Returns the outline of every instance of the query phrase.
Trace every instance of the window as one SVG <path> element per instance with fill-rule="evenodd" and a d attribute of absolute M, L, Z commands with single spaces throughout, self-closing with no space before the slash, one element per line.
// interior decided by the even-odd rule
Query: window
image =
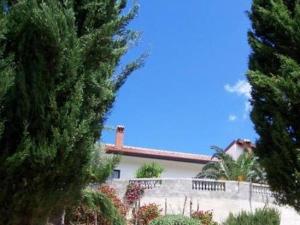
<path fill-rule="evenodd" d="M 113 170 L 112 174 L 111 175 L 111 179 L 120 179 L 120 170 Z"/>

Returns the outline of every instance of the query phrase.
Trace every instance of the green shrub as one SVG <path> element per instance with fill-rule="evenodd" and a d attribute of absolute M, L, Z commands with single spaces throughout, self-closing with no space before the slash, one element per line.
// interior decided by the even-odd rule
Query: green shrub
<path fill-rule="evenodd" d="M 274 209 L 259 209 L 254 212 L 256 213 L 250 213 L 242 211 L 241 213 L 236 216 L 232 214 L 230 214 L 228 218 L 225 222 L 224 225 L 280 225 L 280 215 L 278 211 Z"/>
<path fill-rule="evenodd" d="M 152 225 L 201 225 L 201 222 L 198 220 L 191 218 L 186 217 L 181 215 L 168 215 L 152 220 L 153 221 L 149 224 Z"/>
<path fill-rule="evenodd" d="M 155 178 L 160 177 L 161 173 L 165 170 L 163 168 L 160 164 L 153 162 L 151 163 L 147 163 L 145 164 L 137 170 L 136 177 L 139 178 Z"/>

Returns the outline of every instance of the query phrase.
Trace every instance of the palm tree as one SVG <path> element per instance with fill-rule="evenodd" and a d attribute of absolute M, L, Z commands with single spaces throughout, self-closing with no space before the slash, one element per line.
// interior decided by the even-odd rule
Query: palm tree
<path fill-rule="evenodd" d="M 216 160 L 207 164 L 203 167 L 202 172 L 197 175 L 197 178 L 221 179 L 225 180 L 248 181 L 260 183 L 265 183 L 265 172 L 258 163 L 257 158 L 251 153 L 245 152 L 239 156 L 238 160 L 235 160 L 228 154 L 222 149 L 216 146 L 210 147 L 215 150 L 215 154 L 211 158 Z"/>

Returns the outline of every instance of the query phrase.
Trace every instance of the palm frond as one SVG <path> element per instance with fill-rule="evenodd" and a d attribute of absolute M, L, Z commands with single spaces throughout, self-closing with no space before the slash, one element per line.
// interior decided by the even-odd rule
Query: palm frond
<path fill-rule="evenodd" d="M 237 160 L 235 160 L 228 154 L 222 149 L 216 146 L 210 147 L 215 150 L 215 154 L 211 157 L 218 159 L 218 161 L 209 163 L 204 166 L 201 173 L 199 173 L 196 177 L 203 178 L 221 179 L 220 178 L 231 180 L 241 180 L 258 182 L 263 183 L 266 179 L 264 171 L 260 165 L 259 166 L 258 160 L 254 155 L 247 152 L 241 154 Z"/>
<path fill-rule="evenodd" d="M 211 158 L 214 159 L 212 158 L 221 159 L 219 160 L 223 159 L 226 154 L 226 152 L 221 148 L 217 146 L 211 146 L 211 149 L 215 151 L 215 152 L 212 156 Z"/>

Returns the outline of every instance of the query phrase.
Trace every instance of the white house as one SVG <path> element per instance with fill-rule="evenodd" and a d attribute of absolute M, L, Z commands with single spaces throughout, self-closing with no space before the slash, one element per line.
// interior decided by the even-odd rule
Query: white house
<path fill-rule="evenodd" d="M 124 127 L 118 126 L 116 130 L 116 135 L 115 144 L 106 144 L 106 152 L 109 154 L 116 154 L 121 155 L 121 160 L 113 175 L 115 179 L 109 181 L 109 185 L 115 188 L 120 198 L 124 197 L 128 184 L 133 182 L 138 183 L 144 187 L 145 191 L 140 200 L 141 205 L 152 203 L 158 204 L 164 214 L 184 214 L 188 216 L 194 211 L 199 209 L 204 210 L 213 210 L 214 220 L 221 224 L 228 216 L 230 212 L 236 214 L 242 211 L 252 212 L 256 209 L 266 207 L 276 208 L 281 213 L 281 225 L 300 225 L 300 216 L 293 208 L 286 206 L 280 206 L 276 205 L 272 194 L 267 185 L 243 182 L 218 180 L 216 181 L 194 178 L 201 170 L 205 164 L 212 161 L 211 156 L 184 153 L 144 148 L 128 146 L 123 145 L 124 137 Z M 150 162 L 156 162 L 162 165 L 165 169 L 161 178 L 133 179 L 138 168 L 144 164 Z M 251 151 L 256 147 L 248 140 L 242 139 L 238 139 L 231 142 L 225 151 L 235 159 L 245 151 Z"/>
<path fill-rule="evenodd" d="M 246 139 L 239 139 L 232 141 L 228 146 L 228 147 L 223 150 L 228 154 L 231 155 L 234 160 L 235 160 L 245 151 L 252 152 L 255 147 L 255 146 L 250 140 Z"/>
<path fill-rule="evenodd" d="M 146 148 L 128 146 L 124 145 L 124 132 L 125 128 L 122 126 L 117 126 L 116 133 L 115 144 L 106 144 L 105 146 L 107 154 L 114 154 L 121 155 L 121 159 L 120 162 L 114 171 L 112 177 L 115 179 L 130 179 L 135 177 L 136 172 L 140 167 L 146 163 L 156 162 L 160 164 L 164 169 L 164 170 L 161 176 L 163 178 L 191 178 L 196 176 L 202 169 L 205 164 L 214 160 L 216 160 L 207 155 L 193 154 L 186 153 Z M 240 139 L 232 142 L 225 150 L 235 158 L 245 149 L 243 148 L 250 146 L 249 144 Z"/>

